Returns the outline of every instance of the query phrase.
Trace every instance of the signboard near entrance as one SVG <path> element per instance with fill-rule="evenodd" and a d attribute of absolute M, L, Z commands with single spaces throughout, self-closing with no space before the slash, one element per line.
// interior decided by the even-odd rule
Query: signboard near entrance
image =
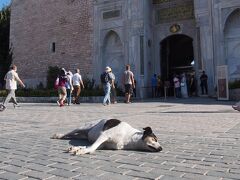
<path fill-rule="evenodd" d="M 227 65 L 223 65 L 221 66 L 217 66 L 217 86 L 218 96 L 218 100 L 229 100 L 228 83 L 228 67 Z"/>

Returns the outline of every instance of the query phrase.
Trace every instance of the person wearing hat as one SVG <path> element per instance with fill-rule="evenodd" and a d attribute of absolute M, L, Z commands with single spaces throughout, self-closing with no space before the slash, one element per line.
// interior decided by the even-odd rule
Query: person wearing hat
<path fill-rule="evenodd" d="M 109 73 L 111 72 L 111 69 L 108 65 L 105 69 L 105 73 L 104 71 L 101 75 L 101 81 L 105 95 L 103 100 L 103 104 L 104 106 L 109 105 L 110 105 L 111 101 L 110 99 L 111 87 L 111 78 Z"/>

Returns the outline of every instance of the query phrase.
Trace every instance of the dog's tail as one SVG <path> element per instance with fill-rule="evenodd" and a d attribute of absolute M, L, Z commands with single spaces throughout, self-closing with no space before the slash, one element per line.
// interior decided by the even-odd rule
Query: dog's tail
<path fill-rule="evenodd" d="M 64 136 L 64 134 L 55 134 L 51 137 L 49 138 L 53 139 L 62 139 Z"/>

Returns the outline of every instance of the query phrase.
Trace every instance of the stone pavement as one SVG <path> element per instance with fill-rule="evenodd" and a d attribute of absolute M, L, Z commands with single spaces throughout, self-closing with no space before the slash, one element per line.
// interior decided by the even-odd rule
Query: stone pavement
<path fill-rule="evenodd" d="M 240 179 L 240 113 L 231 109 L 231 102 L 221 102 L 211 99 L 207 99 L 193 98 L 195 99 L 179 100 L 170 99 L 166 102 L 162 100 L 160 102 L 148 101 L 129 104 L 118 103 L 107 107 L 97 104 L 84 103 L 78 106 L 77 105 L 61 108 L 57 107 L 56 104 L 21 104 L 20 108 L 14 109 L 10 104 L 7 110 L 0 113 L 0 179 L 48 179 L 52 180 L 71 179 L 100 179 L 109 180 L 141 179 L 182 180 L 187 179 L 218 180 Z M 91 155 L 73 156 L 64 152 L 70 145 L 78 142 L 63 140 L 53 140 L 48 138 L 56 132 L 63 133 L 68 132 L 86 122 L 102 118 L 117 118 L 121 120 L 126 121 L 136 128 L 142 128 L 150 125 L 157 136 L 158 136 L 163 148 L 162 152 L 154 153 L 131 151 L 120 151 L 100 150 Z"/>

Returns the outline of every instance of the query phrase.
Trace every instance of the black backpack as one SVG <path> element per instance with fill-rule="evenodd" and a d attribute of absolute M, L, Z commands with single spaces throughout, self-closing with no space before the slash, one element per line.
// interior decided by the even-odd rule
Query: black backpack
<path fill-rule="evenodd" d="M 109 75 L 109 73 L 105 72 L 101 74 L 101 83 L 106 84 L 104 83 L 108 83 L 111 79 Z"/>

